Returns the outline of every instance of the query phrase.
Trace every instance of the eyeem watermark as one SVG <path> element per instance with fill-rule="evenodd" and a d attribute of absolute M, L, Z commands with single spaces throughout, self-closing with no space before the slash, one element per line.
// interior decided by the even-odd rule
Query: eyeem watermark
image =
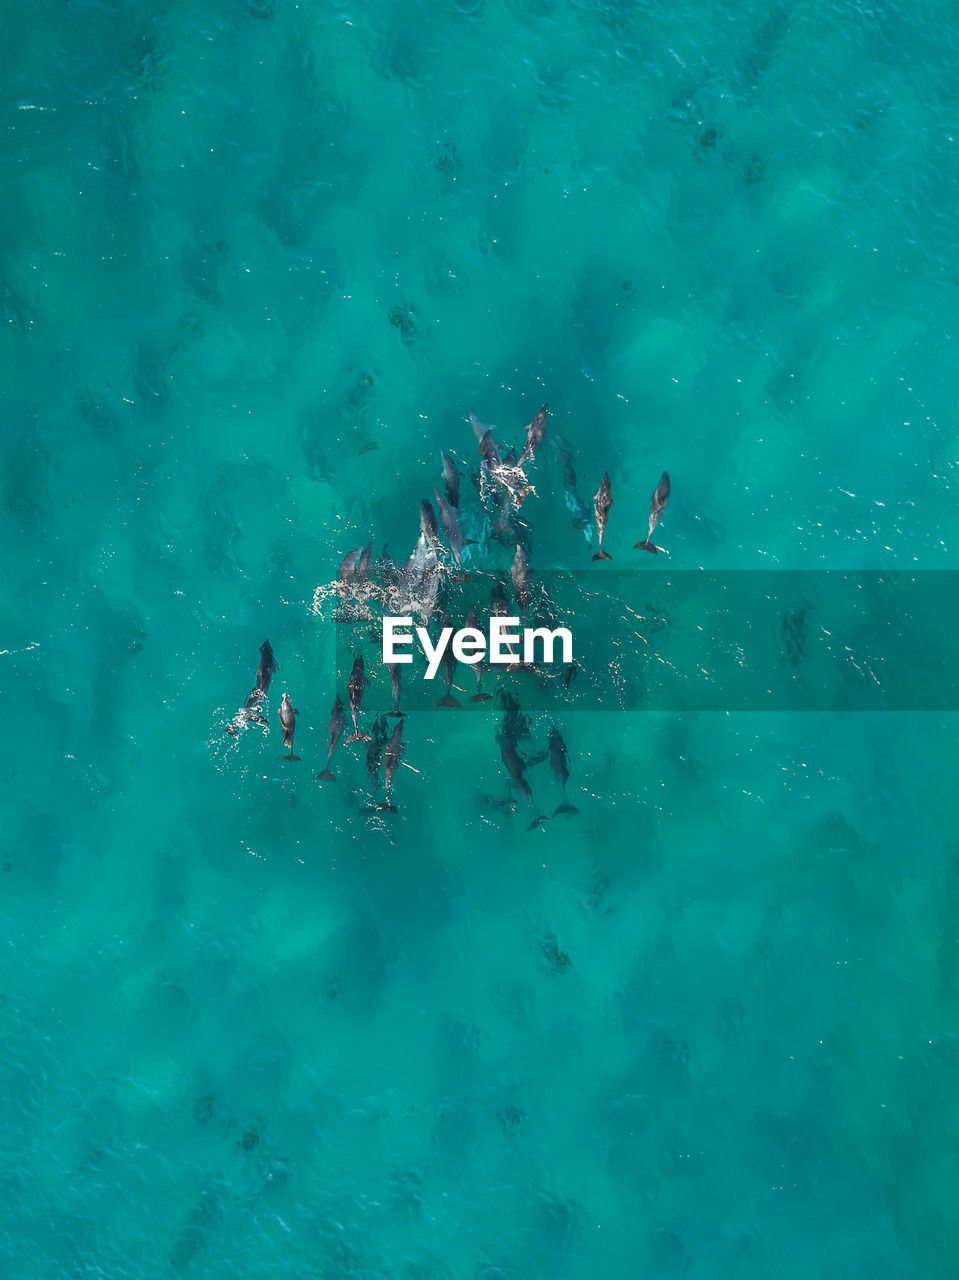
<path fill-rule="evenodd" d="M 361 624 L 337 626 L 336 657 L 338 686 L 345 687 L 358 649 L 365 647 L 366 671 L 384 704 L 390 684 L 383 662 L 401 664 L 404 711 L 434 708 L 439 668 L 460 693 L 481 674 L 487 695 L 509 691 L 527 714 L 569 711 L 732 712 L 959 712 L 959 570 L 676 570 L 662 558 L 646 557 L 640 570 L 542 570 L 528 619 L 535 649 L 531 664 L 521 621 L 494 613 L 484 584 L 450 582 L 446 609 L 458 621 L 476 609 L 475 629 L 447 630 L 438 638 L 435 618 L 428 635 L 408 617 L 368 616 Z M 463 712 L 488 713 L 494 701 L 463 699 Z M 417 625 L 425 619 L 409 608 Z"/>
<path fill-rule="evenodd" d="M 461 663 L 472 666 L 479 662 L 507 666 L 521 662 L 531 664 L 539 660 L 547 663 L 560 662 L 567 664 L 573 663 L 573 646 L 571 633 L 568 628 L 524 627 L 520 633 L 520 617 L 490 617 L 488 638 L 479 628 L 466 627 L 455 630 L 451 627 L 442 628 L 434 645 L 426 627 L 416 626 L 415 633 L 427 662 L 424 678 L 431 680 L 435 678 L 447 649 L 451 644 L 453 657 Z M 414 660 L 411 653 L 398 652 L 400 647 L 411 647 L 414 641 L 412 617 L 384 616 L 382 620 L 382 645 L 383 663 L 409 664 Z M 537 655 L 537 640 L 542 642 L 542 658 Z M 522 657 L 516 648 L 522 642 Z M 557 642 L 561 652 L 556 656 Z"/>

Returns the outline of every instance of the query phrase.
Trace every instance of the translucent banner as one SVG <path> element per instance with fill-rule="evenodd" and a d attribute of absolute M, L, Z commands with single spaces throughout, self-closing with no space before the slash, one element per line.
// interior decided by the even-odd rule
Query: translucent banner
<path fill-rule="evenodd" d="M 511 693 L 525 709 L 545 709 L 562 703 L 567 709 L 679 711 L 959 711 L 959 686 L 955 660 L 959 630 L 959 575 L 950 571 L 899 572 L 793 571 L 672 572 L 658 567 L 644 571 L 591 570 L 534 572 L 519 601 L 508 573 L 475 573 L 465 582 L 445 574 L 425 597 L 370 587 L 362 600 L 340 598 L 336 615 L 338 677 L 342 694 L 359 655 L 377 703 L 388 705 L 396 689 L 383 662 L 383 616 L 412 620 L 393 627 L 410 638 L 397 650 L 412 660 L 399 666 L 401 710 L 433 709 L 441 699 L 464 710 L 489 708 L 498 691 Z M 511 664 L 490 662 L 491 620 L 512 617 L 517 661 Z M 525 628 L 565 629 L 569 634 L 573 661 L 566 661 L 560 636 L 548 663 L 539 637 L 525 662 L 522 639 Z M 440 638 L 445 627 L 449 652 L 481 654 L 478 664 L 447 657 Z M 484 643 L 463 634 L 471 615 Z M 431 654 L 436 674 L 425 679 Z"/>

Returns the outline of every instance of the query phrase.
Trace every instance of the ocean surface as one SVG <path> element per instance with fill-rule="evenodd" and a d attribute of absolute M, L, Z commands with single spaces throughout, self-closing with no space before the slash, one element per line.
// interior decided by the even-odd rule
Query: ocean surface
<path fill-rule="evenodd" d="M 336 567 L 351 548 L 408 556 L 446 451 L 456 456 L 478 544 L 467 551 L 477 589 L 514 554 L 480 527 L 472 412 L 509 447 L 546 400 L 550 410 L 521 515 L 533 571 L 597 583 L 584 629 L 627 622 L 605 581 L 684 570 L 751 571 L 825 571 L 945 571 L 959 567 L 957 365 L 959 154 L 959 13 L 946 1 L 470 0 L 53 2 L 2 6 L 0 197 L 0 677 L 3 844 L 0 878 L 0 1273 L 22 1280 L 627 1280 L 946 1279 L 959 1260 L 959 727 L 948 709 L 843 710 L 644 710 L 642 697 L 529 710 L 530 756 L 558 726 L 569 749 L 568 799 L 579 811 L 529 828 L 531 805 L 510 810 L 498 744 L 502 705 L 468 703 L 473 675 L 459 672 L 464 709 L 410 708 L 389 814 L 360 744 L 337 747 L 334 784 L 318 782 L 343 654 L 367 654 L 363 721 L 391 704 L 372 628 L 337 621 Z M 614 492 L 602 565 L 563 497 L 558 439 L 567 443 L 586 508 L 607 470 Z M 224 732 L 250 692 L 265 637 L 277 655 L 266 725 Z M 642 610 L 616 669 L 627 680 L 669 618 Z M 673 482 L 653 557 L 636 550 L 661 471 Z M 552 814 L 562 795 L 546 761 L 528 768 L 536 809 Z M 276 708 L 285 689 L 296 707 L 296 761 L 284 761 Z M 932 611 L 956 600 L 953 574 L 929 574 Z M 804 647 L 791 630 L 783 657 L 801 673 Z"/>

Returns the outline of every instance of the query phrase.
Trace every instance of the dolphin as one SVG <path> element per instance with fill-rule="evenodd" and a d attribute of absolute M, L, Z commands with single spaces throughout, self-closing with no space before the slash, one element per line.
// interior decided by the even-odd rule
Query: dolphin
<path fill-rule="evenodd" d="M 357 564 L 361 555 L 361 548 L 357 548 L 348 552 L 343 558 L 339 567 L 337 577 L 337 591 L 344 605 L 349 598 L 356 575 Z"/>
<path fill-rule="evenodd" d="M 390 662 L 387 666 L 390 680 L 393 706 L 391 710 L 386 714 L 390 717 L 402 718 L 404 714 L 399 708 L 401 692 L 401 669 L 399 664 Z"/>
<path fill-rule="evenodd" d="M 372 588 L 370 580 L 372 568 L 372 540 L 363 550 L 357 562 L 353 583 L 353 588 L 358 602 L 364 602 L 370 593 Z"/>
<path fill-rule="evenodd" d="M 335 775 L 329 770 L 330 762 L 343 731 L 345 721 L 344 708 L 341 698 L 337 695 L 331 714 L 328 727 L 328 756 L 323 770 L 317 775 L 318 779 L 322 779 L 335 782 Z"/>
<path fill-rule="evenodd" d="M 563 792 L 563 801 L 555 811 L 554 816 L 561 814 L 573 815 L 579 811 L 566 798 L 566 786 L 569 775 L 567 760 L 567 750 L 565 742 L 558 730 L 554 726 L 550 731 L 548 737 L 550 764 L 555 778 Z"/>
<path fill-rule="evenodd" d="M 498 695 L 498 701 L 504 712 L 502 731 L 514 742 L 531 736 L 527 717 L 522 713 L 518 702 L 514 695 L 508 690 L 501 690 Z"/>
<path fill-rule="evenodd" d="M 372 566 L 372 552 L 373 544 L 371 540 L 362 551 L 356 566 L 356 582 L 361 584 L 369 578 Z"/>
<path fill-rule="evenodd" d="M 234 737 L 239 737 L 239 729 L 246 728 L 251 721 L 260 725 L 267 725 L 267 719 L 260 709 L 266 700 L 266 695 L 262 689 L 255 687 L 251 691 L 244 706 L 238 710 L 231 723 L 227 725 L 225 732 Z"/>
<path fill-rule="evenodd" d="M 370 735 L 359 732 L 357 721 L 364 688 L 369 682 L 365 674 L 365 667 L 362 654 L 356 656 L 348 682 L 348 693 L 350 709 L 353 720 L 354 732 L 344 740 L 348 743 L 370 740 Z"/>
<path fill-rule="evenodd" d="M 468 417 L 477 441 L 478 449 L 484 464 L 490 470 L 502 464 L 499 448 L 492 434 L 493 428 L 479 422 L 472 413 Z"/>
<path fill-rule="evenodd" d="M 385 744 L 388 739 L 386 718 L 382 715 L 377 715 L 373 721 L 371 738 L 367 753 L 367 768 L 371 782 L 375 782 L 382 756 Z"/>
<path fill-rule="evenodd" d="M 481 492 L 483 473 L 489 474 L 508 490 L 514 506 L 518 509 L 529 494 L 535 492 L 534 487 L 530 485 L 520 465 L 510 464 L 503 460 L 498 446 L 492 434 L 492 429 L 479 422 L 474 415 L 470 413 L 470 422 L 477 439 L 482 460 L 481 469 Z"/>
<path fill-rule="evenodd" d="M 668 474 L 664 471 L 656 488 L 652 495 L 650 508 L 648 532 L 646 539 L 634 545 L 634 549 L 643 549 L 655 554 L 660 550 L 650 541 L 652 533 L 661 518 L 670 494 L 670 482 Z"/>
<path fill-rule="evenodd" d="M 572 524 L 575 529 L 582 530 L 587 529 L 591 523 L 591 518 L 588 506 L 577 493 L 577 478 L 573 464 L 572 452 L 560 448 L 561 478 L 564 490 L 565 503 L 573 518 Z"/>
<path fill-rule="evenodd" d="M 293 743 L 295 728 L 295 718 L 299 713 L 291 704 L 288 693 L 284 691 L 279 710 L 279 714 L 284 746 L 289 748 L 289 754 L 282 758 L 293 761 L 299 761 L 301 758 L 293 753 Z"/>
<path fill-rule="evenodd" d="M 500 748 L 502 762 L 512 785 L 516 786 L 535 814 L 536 807 L 526 775 L 527 767 L 538 762 L 542 755 L 528 761 L 518 752 L 517 744 L 520 739 L 529 736 L 529 727 L 527 719 L 520 710 L 519 704 L 510 692 L 503 691 L 500 698 L 504 711 L 502 725 L 495 739 Z M 546 819 L 537 813 L 530 826 L 530 830 Z"/>
<path fill-rule="evenodd" d="M 401 615 L 414 610 L 420 617 L 423 625 L 428 626 L 437 601 L 440 583 L 439 564 L 436 551 L 428 542 L 425 532 L 422 532 L 404 569 L 402 586 L 400 591 Z"/>
<path fill-rule="evenodd" d="M 255 689 L 261 690 L 265 695 L 268 691 L 272 676 L 278 669 L 270 643 L 268 639 L 260 646 L 261 657 L 256 674 Z"/>
<path fill-rule="evenodd" d="M 504 487 L 501 491 L 496 520 L 491 531 L 491 537 L 504 545 L 515 545 L 522 535 L 511 522 L 512 504 L 512 497 L 508 489 Z M 517 526 L 522 526 L 522 521 L 517 521 Z"/>
<path fill-rule="evenodd" d="M 474 413 L 469 413 L 468 419 L 478 445 L 482 442 L 483 438 L 492 432 L 495 428 L 486 424 L 479 422 Z"/>
<path fill-rule="evenodd" d="M 498 446 L 490 431 L 486 431 L 480 441 L 479 451 L 486 467 L 492 472 L 502 467 L 503 463 Z"/>
<path fill-rule="evenodd" d="M 491 591 L 490 603 L 492 612 L 497 616 L 503 618 L 511 616 L 509 603 L 504 583 L 501 579 L 497 579 Z M 519 655 L 511 647 L 509 651 L 516 662 L 520 661 Z"/>
<path fill-rule="evenodd" d="M 420 525 L 421 535 L 425 542 L 434 552 L 438 553 L 440 548 L 437 526 L 436 515 L 431 503 L 426 499 L 422 499 L 420 506 Z"/>
<path fill-rule="evenodd" d="M 376 808 L 393 813 L 398 812 L 391 801 L 391 791 L 393 779 L 398 766 L 403 748 L 402 735 L 403 722 L 399 721 L 396 726 L 386 746 L 383 762 L 385 789 L 385 802 Z"/>
<path fill-rule="evenodd" d="M 462 704 L 452 695 L 451 688 L 456 666 L 456 660 L 452 651 L 452 647 L 448 645 L 441 660 L 441 669 L 446 680 L 446 694 L 437 701 L 437 706 L 453 708 L 461 708 Z"/>
<path fill-rule="evenodd" d="M 454 508 L 459 508 L 459 496 L 460 474 L 453 460 L 444 452 L 442 456 L 443 469 L 443 479 L 449 505 Z"/>
<path fill-rule="evenodd" d="M 521 546 L 517 544 L 511 572 L 511 577 L 515 594 L 521 610 L 524 626 L 528 623 L 530 600 L 530 572 L 528 559 L 525 552 Z"/>
<path fill-rule="evenodd" d="M 533 461 L 536 449 L 541 442 L 545 434 L 546 413 L 548 405 L 544 404 L 526 429 L 526 442 L 519 460 L 521 466 L 526 461 Z"/>
<path fill-rule="evenodd" d="M 439 510 L 440 521 L 449 544 L 458 571 L 462 573 L 463 569 L 462 560 L 462 551 L 465 545 L 475 545 L 475 540 L 464 538 L 456 507 L 447 502 L 435 488 L 434 493 Z"/>
<path fill-rule="evenodd" d="M 480 793 L 477 797 L 483 807 L 515 813 L 517 805 L 516 800 L 511 797 L 503 798 L 494 797 L 486 793 Z"/>
<path fill-rule="evenodd" d="M 515 743 L 508 733 L 502 731 L 496 735 L 496 742 L 500 746 L 502 762 L 510 779 L 530 805 L 534 804 L 531 790 L 525 776 L 525 763 L 517 750 Z"/>
<path fill-rule="evenodd" d="M 266 716 L 259 710 L 266 700 L 266 695 L 262 689 L 255 687 L 250 693 L 241 712 L 245 721 L 253 721 L 259 724 L 267 724 Z"/>
<path fill-rule="evenodd" d="M 609 512 L 612 505 L 611 488 L 608 472 L 605 472 L 599 489 L 593 499 L 599 547 L 598 552 L 592 556 L 592 560 L 605 559 L 612 559 L 611 555 L 603 550 L 602 543 Z"/>
<path fill-rule="evenodd" d="M 256 674 L 254 687 L 249 694 L 244 706 L 240 708 L 224 732 L 234 737 L 239 737 L 239 729 L 247 727 L 250 721 L 264 726 L 268 720 L 261 709 L 266 701 L 266 697 L 272 676 L 278 669 L 269 640 L 265 640 L 260 647 L 260 660 Z"/>
<path fill-rule="evenodd" d="M 476 702 L 488 701 L 492 695 L 482 693 L 481 687 L 482 673 L 484 666 L 483 661 L 479 661 L 474 664 L 474 668 L 476 672 L 477 688 L 477 692 L 472 696 L 471 701 Z M 476 630 L 480 630 L 479 621 L 476 611 L 475 606 L 472 606 L 467 619 L 467 627 Z"/>
<path fill-rule="evenodd" d="M 400 572 L 398 567 L 388 554 L 388 547 L 385 543 L 383 549 L 375 564 L 375 574 L 383 588 L 387 591 L 396 585 Z"/>
<path fill-rule="evenodd" d="M 503 462 L 499 465 L 491 468 L 491 473 L 496 480 L 508 490 L 513 504 L 518 511 L 528 495 L 535 494 L 535 487 L 529 484 L 525 474 L 520 465 L 508 465 Z"/>
<path fill-rule="evenodd" d="M 501 732 L 496 735 L 496 740 L 500 748 L 502 761 L 511 782 L 519 791 L 536 815 L 527 829 L 531 830 L 546 820 L 546 816 L 536 813 L 536 807 L 531 789 L 525 775 L 527 763 L 519 753 L 514 742 L 507 733 Z"/>

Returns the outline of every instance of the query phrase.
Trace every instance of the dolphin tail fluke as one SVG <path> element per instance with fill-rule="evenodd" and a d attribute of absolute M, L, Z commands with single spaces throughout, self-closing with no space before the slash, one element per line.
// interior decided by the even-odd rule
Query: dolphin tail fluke
<path fill-rule="evenodd" d="M 571 816 L 579 812 L 577 808 L 565 799 L 557 808 L 554 812 L 554 817 L 563 814 Z"/>
<path fill-rule="evenodd" d="M 603 559 L 607 559 L 611 560 L 613 558 L 610 553 L 600 550 L 592 556 L 592 560 L 595 561 Z"/>
<path fill-rule="evenodd" d="M 398 709 L 394 709 L 386 713 L 388 717 L 399 718 L 405 718 L 405 713 Z"/>
<path fill-rule="evenodd" d="M 368 742 L 372 740 L 370 735 L 356 732 L 345 739 L 345 743 L 350 743 L 362 741 Z"/>
<path fill-rule="evenodd" d="M 658 554 L 659 548 L 653 544 L 648 540 L 644 540 L 634 545 L 634 549 L 642 549 L 654 554 Z"/>
<path fill-rule="evenodd" d="M 532 822 L 528 825 L 527 830 L 533 830 L 540 824 L 548 820 L 548 815 L 537 815 Z"/>
<path fill-rule="evenodd" d="M 301 761 L 301 757 L 294 754 L 291 749 L 289 754 L 282 757 L 282 759 L 286 760 L 295 761 Z"/>
<path fill-rule="evenodd" d="M 470 698 L 472 702 L 483 702 L 491 699 L 492 695 L 482 693 L 478 693 Z"/>
<path fill-rule="evenodd" d="M 318 780 L 335 781 L 336 779 L 334 774 L 327 768 L 316 775 Z"/>
<path fill-rule="evenodd" d="M 461 708 L 462 704 L 450 694 L 447 694 L 437 701 L 436 705 L 438 706 L 454 708 Z"/>
<path fill-rule="evenodd" d="M 396 807 L 391 802 L 387 801 L 374 807 L 377 811 L 381 811 L 395 814 L 398 812 Z"/>

